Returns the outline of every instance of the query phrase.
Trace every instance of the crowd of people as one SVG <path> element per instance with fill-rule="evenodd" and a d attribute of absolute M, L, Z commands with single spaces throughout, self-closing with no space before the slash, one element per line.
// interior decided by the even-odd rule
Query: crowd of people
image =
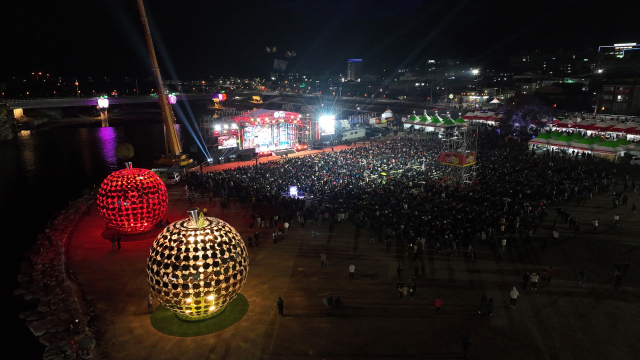
<path fill-rule="evenodd" d="M 550 208 L 556 210 L 552 233 L 542 235 L 542 249 L 546 248 L 547 241 L 562 241 L 559 224 L 568 224 L 576 237 L 581 230 L 578 221 L 561 208 L 566 203 L 585 204 L 595 194 L 615 190 L 617 173 L 615 169 L 600 161 L 592 161 L 550 153 L 537 154 L 526 149 L 526 144 L 515 141 L 506 141 L 495 132 L 487 130 L 478 132 L 478 152 L 474 183 L 462 188 L 448 183 L 446 167 L 438 161 L 443 141 L 437 137 L 417 138 L 405 137 L 306 156 L 295 157 L 222 171 L 188 173 L 188 193 L 193 197 L 222 198 L 221 206 L 224 211 L 230 199 L 236 199 L 253 210 L 250 216 L 245 218 L 249 226 L 275 228 L 273 235 L 274 242 L 297 222 L 301 226 L 327 223 L 331 232 L 339 222 L 349 222 L 358 227 L 371 243 L 385 242 L 388 252 L 393 240 L 402 247 L 402 262 L 408 261 L 412 269 L 409 285 L 402 281 L 402 266 L 398 267 L 397 291 L 400 299 L 413 298 L 416 292 L 416 279 L 425 273 L 424 254 L 444 252 L 452 256 L 463 254 L 473 261 L 475 247 L 490 248 L 497 262 L 501 264 L 503 254 L 515 242 L 526 242 L 538 231 L 538 227 L 548 216 Z M 552 266 L 523 275 L 523 290 L 549 285 L 553 271 Z M 494 302 L 487 300 L 481 304 L 480 314 L 491 314 Z M 258 204 L 265 204 L 276 212 L 266 214 L 258 211 Z M 294 185 L 302 196 L 290 197 L 287 190 Z M 249 239 L 249 247 L 259 243 L 259 232 Z M 510 294 L 514 308 L 519 293 L 515 288 Z M 629 177 L 624 175 L 625 191 L 629 186 Z M 326 255 L 321 254 L 321 267 L 325 266 Z M 335 306 L 326 299 L 328 307 Z M 580 276 L 584 280 L 584 269 Z"/>
<path fill-rule="evenodd" d="M 244 218 L 250 227 L 277 229 L 273 234 L 274 242 L 292 226 L 328 225 L 331 232 L 338 223 L 347 222 L 359 228 L 370 243 L 384 243 L 389 252 L 393 242 L 399 245 L 397 294 L 400 299 L 413 299 L 417 291 L 418 278 L 425 276 L 425 255 L 441 253 L 451 256 L 463 255 L 474 261 L 475 248 L 490 249 L 497 263 L 502 263 L 502 256 L 515 244 L 528 242 L 553 210 L 552 231 L 539 237 L 544 251 L 548 242 L 562 242 L 567 228 L 579 237 L 581 227 L 589 229 L 565 209 L 567 204 L 584 205 L 595 195 L 614 191 L 613 208 L 627 205 L 627 191 L 636 192 L 636 185 L 627 175 L 616 173 L 616 167 L 599 160 L 528 151 L 524 142 L 506 140 L 495 131 L 485 130 L 478 133 L 478 151 L 473 183 L 461 188 L 447 181 L 447 168 L 438 161 L 444 144 L 438 137 L 417 138 L 405 137 L 306 156 L 294 157 L 221 171 L 188 173 L 188 194 L 192 197 L 220 198 L 223 212 L 230 201 L 238 201 L 253 210 Z M 523 275 L 521 285 L 509 291 L 510 306 L 514 309 L 521 291 L 544 289 L 550 285 L 553 274 L 553 266 L 546 266 L 541 269 L 532 269 Z M 495 302 L 484 293 L 477 313 L 492 316 Z M 628 271 L 629 264 L 614 266 L 616 290 Z M 328 297 L 322 300 L 327 308 L 338 308 L 343 304 L 339 298 Z M 259 245 L 259 231 L 249 238 L 249 246 Z M 437 314 L 442 311 L 443 299 L 438 296 L 434 301 Z M 298 187 L 299 198 L 287 196 L 290 186 Z M 577 274 L 579 286 L 585 285 L 585 269 Z M 326 267 L 326 256 L 323 252 L 320 256 L 320 268 Z M 467 336 L 463 342 L 465 353 L 472 344 Z M 355 278 L 355 267 L 352 263 L 349 267 L 349 277 Z M 598 231 L 599 218 L 594 218 L 592 231 Z M 282 316 L 283 303 L 281 298 L 277 305 Z M 619 218 L 617 213 L 613 220 L 617 227 Z M 634 203 L 630 210 L 635 216 L 636 207 Z M 625 190 L 621 193 L 615 192 L 621 186 Z"/>
<path fill-rule="evenodd" d="M 413 260 L 422 261 L 422 251 L 430 248 L 437 252 L 447 249 L 457 253 L 461 249 L 472 255 L 474 246 L 485 244 L 494 250 L 498 259 L 504 249 L 503 238 L 529 238 L 546 217 L 550 208 L 571 201 L 582 205 L 597 192 L 606 191 L 614 185 L 614 173 L 602 169 L 602 163 L 552 156 L 536 156 L 525 149 L 524 144 L 497 141 L 494 133 L 480 133 L 478 159 L 476 165 L 476 182 L 467 188 L 451 187 L 445 180 L 446 172 L 438 160 L 442 145 L 437 137 L 396 139 L 335 151 L 213 172 L 190 172 L 188 176 L 190 192 L 203 196 L 237 199 L 256 208 L 261 203 L 282 210 L 277 214 L 254 213 L 248 221 L 253 225 L 258 220 L 282 229 L 282 224 L 328 223 L 331 228 L 338 222 L 348 221 L 371 234 L 368 238 L 375 242 L 401 239 L 407 247 L 407 256 Z M 292 198 L 286 195 L 290 186 L 296 186 L 306 198 Z M 223 210 L 229 200 L 223 200 L 221 204 Z M 572 219 L 572 227 L 580 226 Z"/>

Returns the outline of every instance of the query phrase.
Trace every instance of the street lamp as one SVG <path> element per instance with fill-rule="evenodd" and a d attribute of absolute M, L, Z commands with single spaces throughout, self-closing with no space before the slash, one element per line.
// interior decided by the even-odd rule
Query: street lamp
<path fill-rule="evenodd" d="M 78 86 L 79 84 L 77 80 L 75 82 L 77 92 L 76 90 L 76 96 L 79 97 L 79 92 L 80 94 Z"/>

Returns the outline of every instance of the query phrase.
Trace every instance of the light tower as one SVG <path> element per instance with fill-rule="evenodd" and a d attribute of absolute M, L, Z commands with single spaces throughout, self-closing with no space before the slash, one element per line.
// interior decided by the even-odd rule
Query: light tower
<path fill-rule="evenodd" d="M 441 134 L 443 146 L 440 156 L 440 162 L 444 165 L 443 177 L 444 181 L 454 186 L 466 187 L 471 185 L 475 178 L 475 164 L 477 157 L 477 129 L 472 129 L 465 125 L 459 125 L 444 127 Z"/>

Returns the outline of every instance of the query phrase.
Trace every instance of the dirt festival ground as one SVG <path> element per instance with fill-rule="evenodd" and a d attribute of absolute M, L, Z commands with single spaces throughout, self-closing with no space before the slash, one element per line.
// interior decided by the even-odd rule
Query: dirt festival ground
<path fill-rule="evenodd" d="M 413 273 L 413 264 L 404 261 L 403 246 L 394 243 L 389 253 L 383 243 L 369 244 L 368 235 L 349 223 L 338 224 L 333 232 L 324 225 L 309 224 L 303 228 L 296 222 L 282 241 L 274 245 L 268 229 L 249 229 L 241 217 L 250 214 L 250 206 L 233 201 L 228 211 L 222 212 L 218 200 L 198 199 L 195 206 L 208 208 L 210 216 L 218 217 L 234 226 L 245 239 L 257 230 L 261 231 L 261 245 L 251 249 L 248 279 L 242 291 L 249 304 L 248 313 L 237 323 L 214 334 L 196 337 L 175 337 L 162 334 L 152 327 L 145 300 L 149 290 L 146 278 L 146 263 L 151 245 L 161 228 L 137 236 L 124 236 L 121 251 L 111 251 L 110 234 L 94 205 L 91 214 L 81 219 L 72 234 L 68 249 L 70 267 L 96 311 L 102 351 L 110 359 L 462 359 L 462 339 L 467 332 L 473 343 L 469 359 L 637 359 L 640 352 L 638 329 L 640 314 L 638 283 L 639 218 L 631 216 L 630 204 L 640 203 L 639 194 L 631 193 L 628 207 L 612 210 L 610 192 L 579 207 L 569 203 L 562 207 L 582 224 L 582 236 L 572 237 L 566 224 L 560 225 L 561 242 L 542 249 L 541 236 L 548 235 L 555 215 L 555 207 L 530 243 L 511 241 L 504 257 L 504 263 L 498 264 L 487 247 L 477 247 L 474 261 L 445 251 L 438 254 L 428 253 L 426 276 L 418 279 L 417 292 L 413 299 L 399 300 L 396 288 L 398 263 L 403 263 L 405 283 Z M 521 291 L 515 310 L 509 306 L 509 292 L 513 286 L 521 287 L 521 276 L 528 271 L 538 271 L 550 265 L 555 270 L 552 282 L 536 291 Z M 193 207 L 185 198 L 182 186 L 169 186 L 170 200 L 166 218 L 172 221 L 187 217 L 186 210 Z M 613 289 L 615 261 L 630 262 L 631 268 L 619 291 Z M 484 291 L 496 301 L 493 316 L 477 314 L 480 299 Z M 344 308 L 336 310 L 326 308 L 321 300 L 330 294 L 343 300 Z M 602 219 L 598 233 L 590 231 L 590 219 L 597 215 Z M 437 315 L 432 302 L 438 294 L 443 300 L 442 313 Z M 276 305 L 279 296 L 285 300 L 284 317 L 279 317 Z M 586 269 L 586 286 L 578 286 L 578 272 Z M 614 211 L 619 211 L 621 219 L 620 229 L 613 226 Z M 352 262 L 356 267 L 354 281 L 348 278 L 348 267 Z M 327 254 L 327 267 L 320 268 L 320 253 Z M 274 212 L 278 210 L 264 206 L 258 212 Z"/>

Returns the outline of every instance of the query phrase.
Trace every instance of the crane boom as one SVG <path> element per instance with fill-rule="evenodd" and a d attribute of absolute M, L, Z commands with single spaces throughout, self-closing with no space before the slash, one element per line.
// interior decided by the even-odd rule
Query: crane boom
<path fill-rule="evenodd" d="M 153 73 L 157 84 L 158 96 L 161 109 L 162 117 L 165 128 L 165 148 L 167 157 L 180 157 L 182 152 L 181 146 L 178 137 L 175 127 L 175 119 L 162 79 L 154 48 L 149 26 L 143 2 L 143 0 L 137 0 L 138 5 L 144 30 Z"/>

